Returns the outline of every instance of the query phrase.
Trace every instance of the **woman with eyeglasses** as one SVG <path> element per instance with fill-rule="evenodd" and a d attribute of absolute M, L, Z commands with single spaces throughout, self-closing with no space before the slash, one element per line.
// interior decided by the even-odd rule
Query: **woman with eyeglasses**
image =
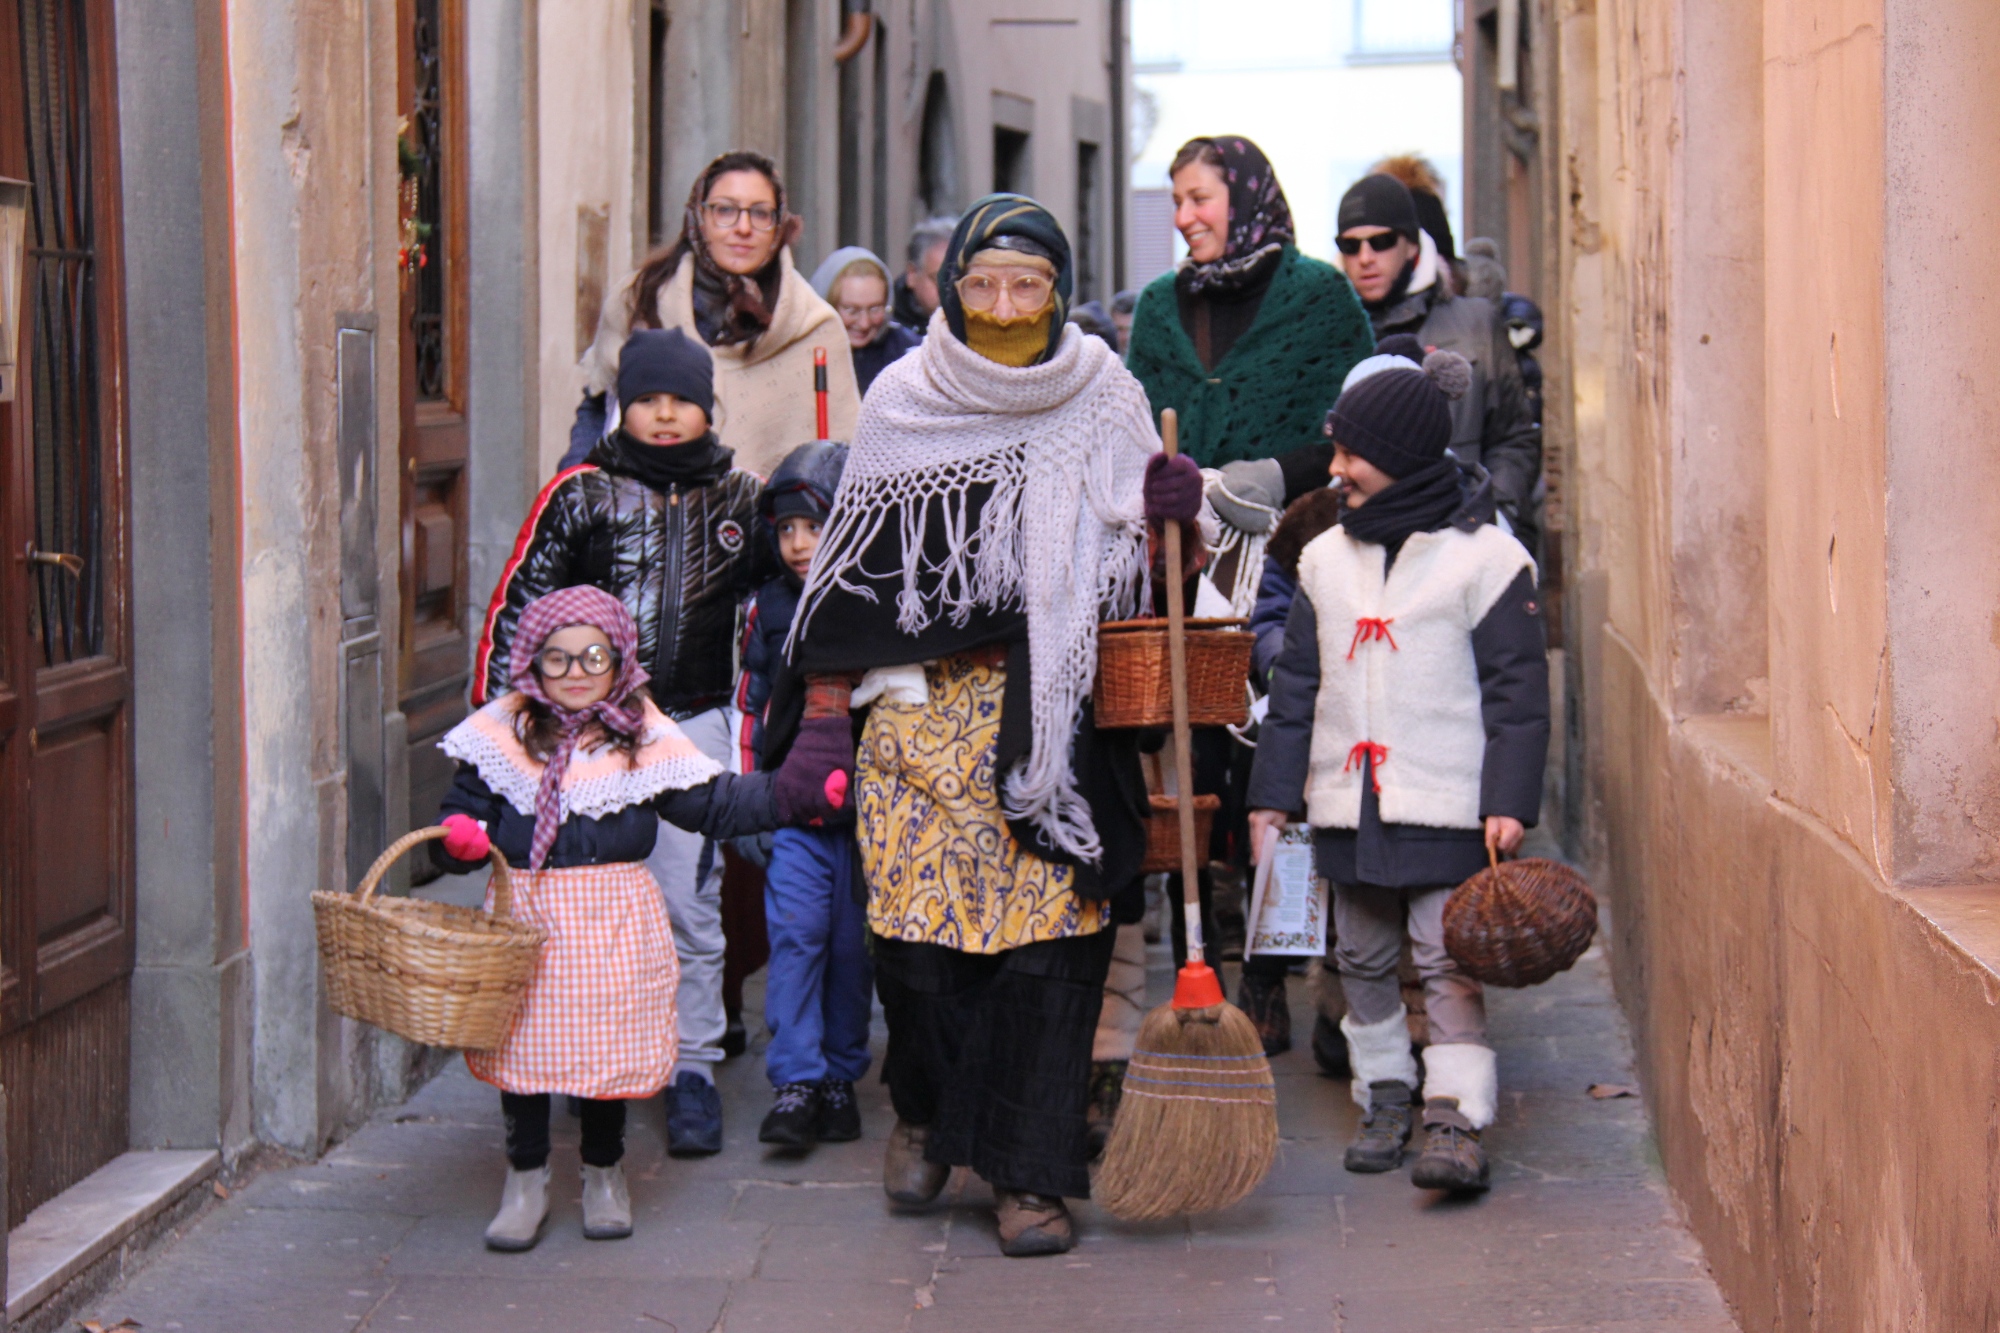
<path fill-rule="evenodd" d="M 865 404 L 794 622 L 791 663 L 807 676 L 803 700 L 789 715 L 774 696 L 766 737 L 780 737 L 793 717 L 842 717 L 867 702 L 856 779 L 857 831 L 878 986 L 890 1033 L 884 1068 L 897 1118 L 884 1163 L 884 1189 L 897 1206 L 918 1209 L 936 1200 L 953 1165 L 969 1165 L 994 1186 L 1001 1250 L 1010 1257 L 1062 1253 L 1076 1241 L 1064 1198 L 1088 1196 L 1087 1078 L 1118 903 L 1137 917 L 1147 801 L 1134 732 L 1098 732 L 1089 707 L 1100 621 L 1136 614 L 1160 524 L 1197 518 L 1202 484 L 1192 462 L 1163 456 L 1141 389 L 1108 346 L 1066 322 L 1073 272 L 1069 242 L 1053 217 L 1030 198 L 998 193 L 976 202 L 953 231 L 939 275 L 940 306 L 920 347 L 882 372 Z"/>
<path fill-rule="evenodd" d="M 832 252 L 814 272 L 811 283 L 815 291 L 835 308 L 846 331 L 859 390 L 864 396 L 880 371 L 919 344 L 923 335 L 891 318 L 891 278 L 884 262 L 865 247 L 847 246 Z"/>
<path fill-rule="evenodd" d="M 827 352 L 830 434 L 841 439 L 851 434 L 860 400 L 847 333 L 835 311 L 796 271 L 791 252 L 802 222 L 787 210 L 784 187 L 771 160 L 755 152 L 737 151 L 718 156 L 700 175 L 689 194 L 679 237 L 652 254 L 605 301 L 595 342 L 581 361 L 587 376 L 586 399 L 565 465 L 583 459 L 602 430 L 601 398 L 616 380 L 618 355 L 629 333 L 644 328 L 680 328 L 712 349 L 715 361 L 716 429 L 735 451 L 738 464 L 764 477 L 800 442 L 815 438 L 814 349 Z"/>

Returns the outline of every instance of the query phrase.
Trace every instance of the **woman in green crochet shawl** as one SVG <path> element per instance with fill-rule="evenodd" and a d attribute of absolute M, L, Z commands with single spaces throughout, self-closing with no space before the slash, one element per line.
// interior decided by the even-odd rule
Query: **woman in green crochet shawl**
<path fill-rule="evenodd" d="M 1181 448 L 1205 468 L 1243 459 L 1279 458 L 1285 465 L 1287 493 L 1325 483 L 1328 456 L 1321 426 L 1349 368 L 1372 352 L 1373 338 L 1365 312 L 1344 275 L 1327 263 L 1300 254 L 1287 201 L 1263 152 L 1245 137 L 1194 138 L 1179 151 L 1171 167 L 1177 226 L 1189 244 L 1189 261 L 1147 286 L 1136 309 L 1127 365 L 1144 386 L 1155 414 L 1171 406 L 1179 413 Z"/>

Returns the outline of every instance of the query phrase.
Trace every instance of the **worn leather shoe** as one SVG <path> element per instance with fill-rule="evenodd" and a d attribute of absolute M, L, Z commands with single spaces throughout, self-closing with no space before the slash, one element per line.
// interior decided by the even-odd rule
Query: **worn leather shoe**
<path fill-rule="evenodd" d="M 851 1081 L 827 1078 L 818 1086 L 819 1106 L 817 1136 L 821 1142 L 850 1142 L 862 1138 L 862 1126 L 854 1085 Z"/>
<path fill-rule="evenodd" d="M 667 1154 L 676 1158 L 704 1157 L 720 1153 L 722 1146 L 722 1109 L 719 1093 L 713 1083 L 690 1071 L 683 1071 L 666 1091 Z"/>
<path fill-rule="evenodd" d="M 488 1248 L 498 1251 L 515 1252 L 532 1249 L 539 1240 L 549 1215 L 547 1187 L 550 1179 L 550 1169 L 546 1164 L 538 1169 L 508 1171 L 499 1210 L 485 1232 L 485 1242 Z"/>
<path fill-rule="evenodd" d="M 1316 1015 L 1311 1041 L 1312 1054 L 1319 1069 L 1330 1078 L 1347 1079 L 1352 1077 L 1350 1057 L 1346 1041 L 1336 1023 L 1322 1013 Z"/>
<path fill-rule="evenodd" d="M 1239 982 L 1238 1005 L 1256 1026 L 1266 1057 L 1283 1054 L 1292 1048 L 1291 1020 L 1284 976 L 1269 978 L 1245 973 Z"/>
<path fill-rule="evenodd" d="M 1459 1110 L 1457 1098 L 1431 1098 L 1424 1106 L 1424 1123 L 1427 1133 L 1425 1147 L 1413 1167 L 1412 1182 L 1417 1188 L 1458 1192 L 1482 1192 L 1490 1187 L 1488 1162 L 1480 1141 L 1480 1133 Z"/>
<path fill-rule="evenodd" d="M 1370 1104 L 1364 1115 L 1359 1133 L 1346 1150 L 1344 1164 L 1347 1171 L 1359 1173 L 1381 1173 L 1396 1169 L 1401 1163 L 1405 1148 L 1412 1135 L 1412 1088 L 1398 1081 L 1382 1080 L 1369 1085 Z"/>
<path fill-rule="evenodd" d="M 884 1168 L 884 1190 L 893 1203 L 906 1208 L 923 1207 L 933 1202 L 942 1191 L 949 1176 L 949 1167 L 925 1160 L 924 1151 L 928 1134 L 927 1127 L 912 1125 L 899 1119 L 889 1135 Z"/>
<path fill-rule="evenodd" d="M 1009 1257 L 1030 1257 L 1065 1253 L 1075 1246 L 1075 1238 L 1071 1217 L 1062 1198 L 1032 1192 L 996 1189 L 996 1215 L 1003 1254 Z"/>
<path fill-rule="evenodd" d="M 809 1082 L 793 1082 L 777 1086 L 774 1105 L 763 1121 L 759 1131 L 759 1142 L 790 1149 L 807 1149 L 817 1142 L 816 1128 L 820 1110 L 819 1085 Z"/>
<path fill-rule="evenodd" d="M 582 1168 L 582 1190 L 583 1234 L 589 1240 L 625 1239 L 632 1234 L 632 1214 L 627 1183 L 620 1163 L 603 1168 L 585 1164 Z"/>

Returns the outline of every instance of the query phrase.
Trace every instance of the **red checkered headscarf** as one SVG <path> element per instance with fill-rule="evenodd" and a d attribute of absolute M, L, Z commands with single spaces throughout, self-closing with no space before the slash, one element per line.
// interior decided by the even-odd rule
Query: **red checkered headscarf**
<path fill-rule="evenodd" d="M 560 729 L 560 741 L 546 762 L 537 790 L 535 827 L 531 846 L 530 869 L 542 868 L 561 824 L 561 785 L 580 735 L 592 721 L 619 737 L 637 739 L 644 724 L 643 689 L 650 677 L 638 662 L 636 625 L 620 600 L 594 586 L 569 587 L 540 597 L 526 607 L 517 626 L 510 657 L 510 682 L 514 688 L 551 709 Z M 608 638 L 617 659 L 612 688 L 604 699 L 582 710 L 568 710 L 549 696 L 533 666 L 551 634 L 578 624 L 599 628 Z"/>

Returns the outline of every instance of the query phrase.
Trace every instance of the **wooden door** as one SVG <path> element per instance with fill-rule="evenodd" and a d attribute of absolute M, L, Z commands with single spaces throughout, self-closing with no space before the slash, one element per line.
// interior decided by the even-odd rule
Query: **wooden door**
<path fill-rule="evenodd" d="M 440 736 L 465 715 L 471 648 L 468 626 L 466 523 L 468 432 L 466 414 L 466 163 L 461 0 L 400 0 L 401 76 L 407 118 L 402 143 L 401 521 L 402 526 L 400 700 L 408 725 L 410 824 L 432 824 L 451 776 L 451 763 L 435 747 Z"/>
<path fill-rule="evenodd" d="M 126 440 L 115 71 L 111 0 L 0 0 L 0 174 L 32 183 L 16 400 L 0 404 L 0 919 L 0 1070 L 8 1096 L 8 1219 L 11 1224 L 127 1147 L 133 886 L 127 591 Z"/>

